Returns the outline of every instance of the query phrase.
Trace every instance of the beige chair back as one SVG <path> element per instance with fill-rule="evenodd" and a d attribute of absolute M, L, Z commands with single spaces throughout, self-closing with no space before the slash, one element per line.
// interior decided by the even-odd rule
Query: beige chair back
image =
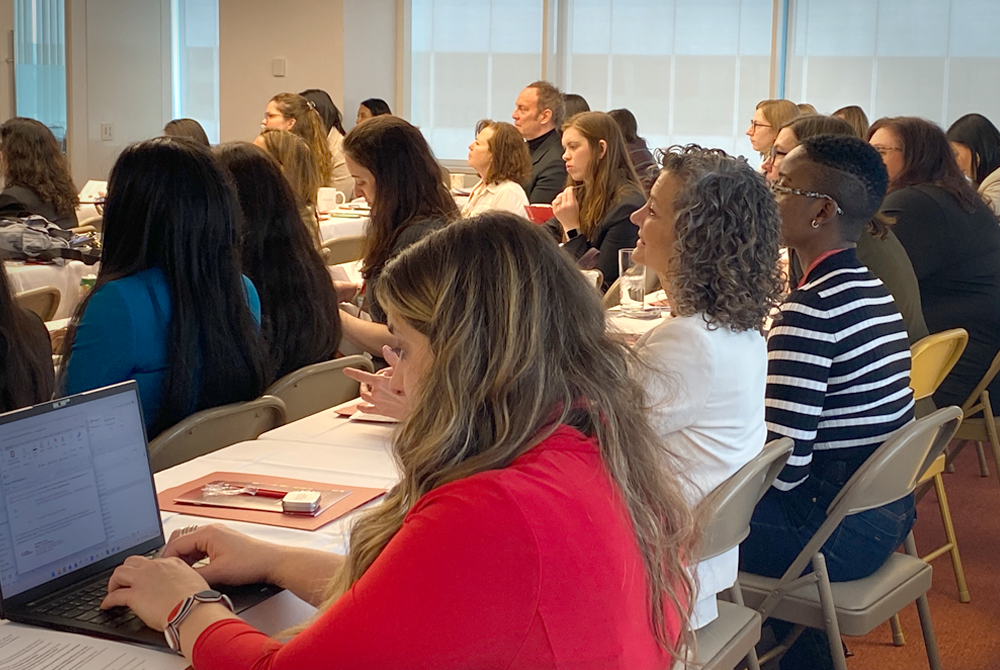
<path fill-rule="evenodd" d="M 340 237 L 327 240 L 322 243 L 322 254 L 327 265 L 334 265 L 356 261 L 361 259 L 362 253 L 363 236 L 356 236 L 354 237 Z"/>
<path fill-rule="evenodd" d="M 262 433 L 285 424 L 285 404 L 278 398 L 266 395 L 255 400 L 199 411 L 164 431 L 151 442 L 148 448 L 153 471 L 158 472 L 239 442 L 256 439 Z"/>
<path fill-rule="evenodd" d="M 287 421 L 294 421 L 340 404 L 359 396 L 359 383 L 343 374 L 343 368 L 350 367 L 373 372 L 374 368 L 370 359 L 362 355 L 352 355 L 303 367 L 286 375 L 275 382 L 267 389 L 266 393 L 282 399 L 287 409 Z"/>
<path fill-rule="evenodd" d="M 968 333 L 963 329 L 957 328 L 930 335 L 915 343 L 911 348 L 911 380 L 910 385 L 913 391 L 915 401 L 932 396 L 961 357 L 968 342 Z"/>
<path fill-rule="evenodd" d="M 51 321 L 56 314 L 61 301 L 61 294 L 58 288 L 50 286 L 46 286 L 18 293 L 14 296 L 18 305 L 35 313 L 44 321 Z"/>

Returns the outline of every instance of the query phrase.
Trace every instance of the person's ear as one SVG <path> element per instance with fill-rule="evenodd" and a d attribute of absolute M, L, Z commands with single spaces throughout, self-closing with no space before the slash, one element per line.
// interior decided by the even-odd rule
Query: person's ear
<path fill-rule="evenodd" d="M 296 122 L 296 120 L 293 116 L 293 118 L 288 119 L 288 130 L 291 130 L 294 126 Z"/>
<path fill-rule="evenodd" d="M 599 139 L 599 152 L 598 159 L 602 159 L 606 156 L 607 150 L 607 142 L 603 139 Z"/>
<path fill-rule="evenodd" d="M 539 123 L 544 125 L 552 121 L 553 114 L 551 109 L 544 109 L 539 115 Z"/>

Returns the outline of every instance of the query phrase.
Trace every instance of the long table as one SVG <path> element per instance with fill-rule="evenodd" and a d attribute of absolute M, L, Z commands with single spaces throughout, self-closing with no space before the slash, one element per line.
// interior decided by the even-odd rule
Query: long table
<path fill-rule="evenodd" d="M 72 315 L 80 301 L 80 280 L 86 275 L 98 273 L 99 264 L 89 266 L 79 261 L 69 261 L 62 265 L 56 264 L 28 264 L 17 261 L 6 261 L 4 265 L 13 292 L 17 293 L 41 287 L 52 286 L 60 290 L 61 300 L 54 319 L 68 318 Z"/>

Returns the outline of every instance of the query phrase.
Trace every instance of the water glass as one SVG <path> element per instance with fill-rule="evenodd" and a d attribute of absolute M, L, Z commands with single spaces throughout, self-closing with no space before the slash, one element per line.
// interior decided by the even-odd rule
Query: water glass
<path fill-rule="evenodd" d="M 633 258 L 634 248 L 619 249 L 619 285 L 621 293 L 620 301 L 622 312 L 626 314 L 630 312 L 642 312 L 644 308 L 644 300 L 646 281 L 646 269 L 644 265 L 634 262 Z"/>

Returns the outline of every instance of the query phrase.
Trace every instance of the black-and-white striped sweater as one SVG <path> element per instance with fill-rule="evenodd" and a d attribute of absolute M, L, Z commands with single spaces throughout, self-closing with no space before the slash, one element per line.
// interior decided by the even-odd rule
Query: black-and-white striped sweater
<path fill-rule="evenodd" d="M 878 278 L 859 262 L 853 248 L 826 257 L 810 271 L 806 283 L 786 298 L 768 333 L 768 372 L 766 394 L 766 421 L 770 440 L 786 436 L 795 440 L 794 452 L 773 486 L 787 492 L 807 479 L 816 452 L 828 452 L 816 458 L 842 458 L 857 466 L 890 435 L 913 420 L 913 399 L 910 387 L 910 354 L 905 326 L 892 297 Z"/>

